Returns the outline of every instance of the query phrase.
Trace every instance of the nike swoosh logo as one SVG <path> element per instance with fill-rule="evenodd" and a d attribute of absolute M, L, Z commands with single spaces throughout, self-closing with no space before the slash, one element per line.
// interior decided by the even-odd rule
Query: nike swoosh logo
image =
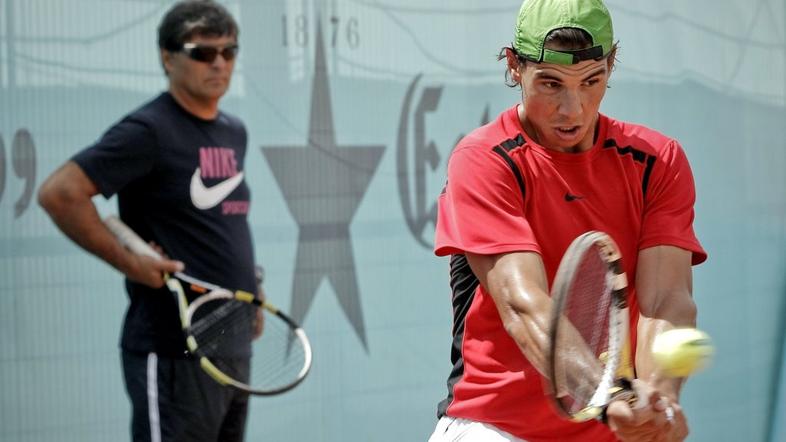
<path fill-rule="evenodd" d="M 201 169 L 197 167 L 191 179 L 190 188 L 190 192 L 192 203 L 199 209 L 205 210 L 214 207 L 224 200 L 228 195 L 232 193 L 243 180 L 244 173 L 242 172 L 215 185 L 210 187 L 205 186 L 201 178 Z"/>
<path fill-rule="evenodd" d="M 569 193 L 566 193 L 564 197 L 565 201 L 570 202 L 577 200 L 583 199 L 585 197 L 581 196 L 572 194 L 568 192 Z"/>

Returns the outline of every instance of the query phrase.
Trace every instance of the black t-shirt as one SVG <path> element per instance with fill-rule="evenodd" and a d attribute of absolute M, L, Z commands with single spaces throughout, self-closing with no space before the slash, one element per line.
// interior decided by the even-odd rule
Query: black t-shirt
<path fill-rule="evenodd" d="M 169 257 L 185 262 L 185 273 L 205 281 L 228 288 L 255 292 L 253 247 L 247 216 L 249 210 L 250 192 L 243 177 L 247 138 L 246 130 L 240 120 L 223 112 L 214 120 L 203 120 L 189 113 L 178 104 L 168 92 L 162 94 L 125 117 L 106 132 L 98 142 L 74 156 L 74 160 L 107 199 L 117 192 L 120 218 L 146 241 L 155 241 Z M 120 346 L 129 351 L 151 352 L 172 356 L 184 355 L 185 345 L 174 298 L 165 288 L 157 290 L 127 280 L 126 285 L 130 298 Z M 231 355 L 244 356 L 250 353 L 250 340 L 239 340 L 236 348 L 228 350 Z"/>

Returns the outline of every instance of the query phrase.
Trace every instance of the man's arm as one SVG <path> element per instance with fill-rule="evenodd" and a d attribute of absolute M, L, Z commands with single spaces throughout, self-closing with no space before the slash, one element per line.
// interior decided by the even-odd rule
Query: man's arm
<path fill-rule="evenodd" d="M 253 326 L 253 339 L 257 339 L 262 336 L 264 329 L 264 324 L 265 320 L 263 308 L 256 308 L 256 314 Z M 260 266 L 255 266 L 255 274 L 257 287 L 257 291 L 256 295 L 258 299 L 264 302 L 266 298 L 265 290 L 263 286 L 264 280 L 264 269 Z"/>
<path fill-rule="evenodd" d="M 534 252 L 515 252 L 496 255 L 481 255 L 466 253 L 470 266 L 482 285 L 494 300 L 505 329 L 518 345 L 525 356 L 541 374 L 546 375 L 549 340 L 548 330 L 551 305 L 546 274 L 540 255 Z"/>
<path fill-rule="evenodd" d="M 493 299 L 506 330 L 519 346 L 524 355 L 542 375 L 548 376 L 548 356 L 550 343 L 549 332 L 552 303 L 548 291 L 548 283 L 541 256 L 533 252 L 517 252 L 497 255 L 486 255 L 466 254 L 473 272 Z M 609 424 L 622 441 L 650 441 L 660 433 L 666 424 L 662 409 L 654 406 L 657 400 L 656 395 L 648 395 L 646 400 L 635 409 L 631 409 L 625 401 L 616 401 L 609 408 Z M 600 367 L 593 364 L 596 360 L 590 352 L 585 358 L 575 357 L 586 345 L 577 333 L 575 351 L 566 352 L 574 367 L 569 371 L 577 376 L 574 382 L 594 382 L 591 375 L 600 371 Z M 649 388 L 644 384 L 636 391 L 649 392 Z"/>
<path fill-rule="evenodd" d="M 641 429 L 649 427 L 657 429 L 659 440 L 670 441 L 682 441 L 689 433 L 687 421 L 678 402 L 683 379 L 670 379 L 658 373 L 652 354 L 652 344 L 655 336 L 664 331 L 677 327 L 695 327 L 697 309 L 692 297 L 692 283 L 691 252 L 677 247 L 669 246 L 657 246 L 639 251 L 636 280 L 637 299 L 639 303 L 640 315 L 637 330 L 636 370 L 638 378 L 646 383 L 656 410 L 665 412 L 667 407 L 673 411 L 673 420 L 664 425 L 661 415 L 650 423 L 641 423 Z M 634 419 L 629 410 L 623 410 L 618 402 L 609 409 L 611 427 L 622 424 L 634 428 L 638 419 Z M 624 429 L 617 434 L 624 440 L 626 433 Z"/>
<path fill-rule="evenodd" d="M 638 268 L 636 278 L 636 286 L 640 312 L 636 358 L 637 377 L 651 384 L 674 401 L 678 399 L 683 379 L 669 379 L 658 373 L 652 354 L 652 346 L 655 336 L 665 331 L 678 327 L 694 327 L 696 323 L 697 309 L 692 296 L 692 281 L 691 252 L 683 249 L 671 246 L 657 246 L 643 250 L 639 254 Z"/>
<path fill-rule="evenodd" d="M 494 301 L 505 329 L 517 344 L 528 361 L 545 377 L 549 378 L 550 325 L 552 302 L 548 292 L 548 283 L 543 263 L 539 254 L 532 252 L 516 252 L 494 255 L 479 255 L 467 253 L 467 257 L 473 272 Z M 562 346 L 557 357 L 565 357 L 558 366 L 569 367 L 563 374 L 565 378 L 558 380 L 557 384 L 572 391 L 584 388 L 595 390 L 602 372 L 602 368 L 599 362 L 577 330 L 570 328 L 565 328 L 565 339 L 561 341 Z M 567 392 L 555 392 L 560 395 Z"/>
<path fill-rule="evenodd" d="M 75 162 L 70 161 L 51 174 L 40 188 L 38 194 L 38 202 L 50 216 L 57 226 L 71 239 L 84 249 L 94 254 L 125 274 L 131 279 L 155 288 L 160 287 L 164 284 L 162 273 L 182 270 L 183 264 L 177 261 L 167 260 L 156 260 L 152 258 L 135 254 L 126 249 L 114 236 L 103 223 L 91 198 L 99 193 L 93 182 Z"/>

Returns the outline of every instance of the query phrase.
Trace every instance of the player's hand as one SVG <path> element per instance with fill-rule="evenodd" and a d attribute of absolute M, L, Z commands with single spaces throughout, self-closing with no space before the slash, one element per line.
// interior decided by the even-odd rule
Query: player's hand
<path fill-rule="evenodd" d="M 253 326 L 253 339 L 255 340 L 262 336 L 264 329 L 264 321 L 265 321 L 263 309 L 258 307 L 256 310 L 256 315 Z"/>
<path fill-rule="evenodd" d="M 622 442 L 676 442 L 683 441 L 688 433 L 687 422 L 681 408 L 678 403 L 671 402 L 668 398 L 641 380 L 634 380 L 633 385 L 638 397 L 637 403 L 633 406 L 622 400 L 613 401 L 607 409 L 608 424 Z"/>
<path fill-rule="evenodd" d="M 262 336 L 264 329 L 264 312 L 262 308 L 256 308 L 256 316 L 254 320 L 253 327 L 253 340 L 257 339 Z M 265 297 L 265 293 L 260 283 L 258 286 L 257 298 L 264 301 Z"/>
<path fill-rule="evenodd" d="M 143 255 L 134 255 L 131 266 L 125 273 L 128 278 L 134 281 L 148 286 L 154 288 L 159 288 L 163 286 L 165 282 L 163 277 L 164 273 L 172 273 L 184 270 L 184 264 L 179 261 L 167 259 L 157 259 Z"/>
<path fill-rule="evenodd" d="M 669 419 L 667 419 L 669 423 L 669 430 L 667 433 L 667 437 L 663 440 L 671 442 L 680 442 L 685 440 L 689 433 L 689 429 L 686 417 L 683 412 L 683 410 L 679 403 L 667 401 L 668 404 L 664 413 L 668 416 L 673 416 Z"/>
<path fill-rule="evenodd" d="M 262 336 L 264 329 L 264 313 L 262 308 L 258 308 L 256 311 L 256 316 L 253 325 L 253 339 L 255 340 Z M 254 269 L 255 271 L 255 276 L 257 284 L 257 298 L 264 302 L 266 295 L 263 287 L 264 275 L 264 269 L 257 264 Z"/>

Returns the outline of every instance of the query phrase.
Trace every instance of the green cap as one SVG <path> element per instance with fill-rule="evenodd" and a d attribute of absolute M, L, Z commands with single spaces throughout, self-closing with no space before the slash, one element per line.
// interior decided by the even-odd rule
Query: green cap
<path fill-rule="evenodd" d="M 514 48 L 521 55 L 530 61 L 563 64 L 573 64 L 586 60 L 602 58 L 611 51 L 613 43 L 613 32 L 611 16 L 601 0 L 524 0 L 519 11 L 515 33 Z M 576 28 L 586 31 L 592 38 L 592 47 L 573 51 L 558 51 L 544 48 L 545 38 L 553 31 L 561 28 Z"/>

